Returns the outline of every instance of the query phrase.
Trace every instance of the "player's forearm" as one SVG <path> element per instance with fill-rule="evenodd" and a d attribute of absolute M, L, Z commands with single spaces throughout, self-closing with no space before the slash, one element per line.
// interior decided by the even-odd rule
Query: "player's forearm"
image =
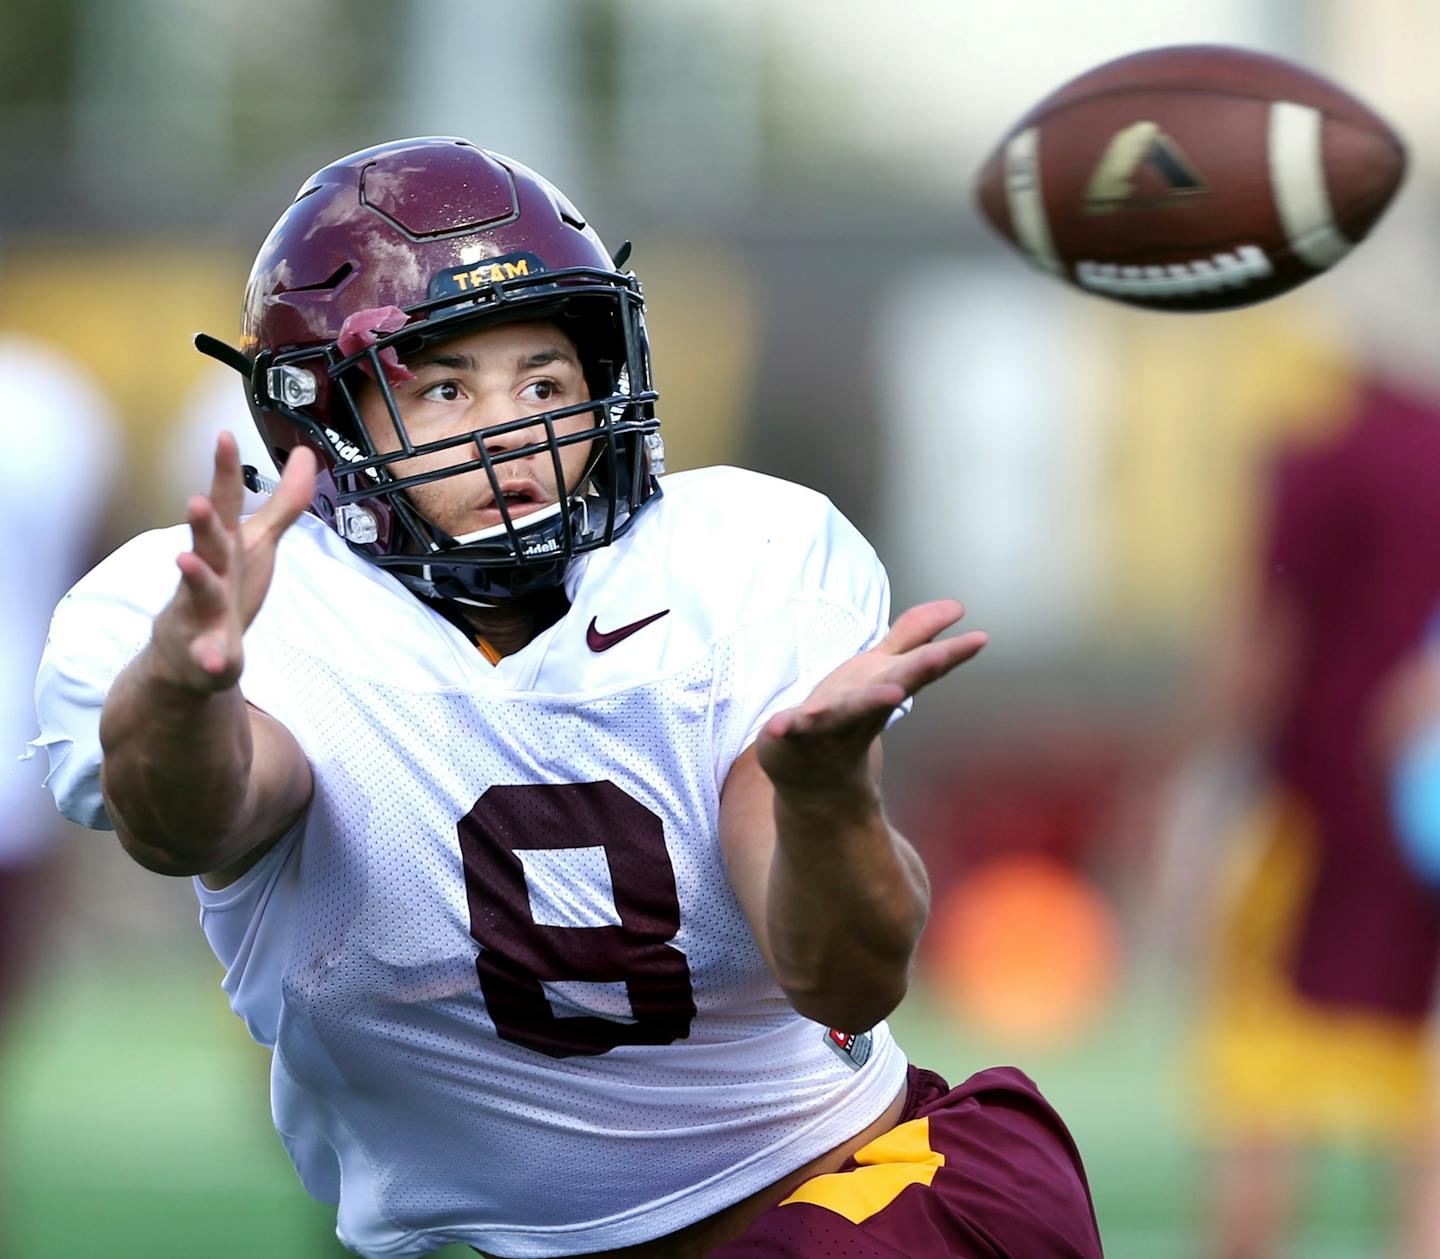
<path fill-rule="evenodd" d="M 888 825 L 874 790 L 853 790 L 800 799 L 777 793 L 774 808 L 778 838 L 771 867 L 766 908 L 767 931 L 776 977 L 799 1012 L 819 1022 L 853 1032 L 866 1030 L 894 1010 L 906 992 L 910 965 L 928 911 L 928 881 L 915 850 Z"/>
<path fill-rule="evenodd" d="M 251 779 L 254 748 L 247 706 L 237 686 L 206 694 L 165 681 L 152 646 L 148 647 L 117 678 L 103 707 L 100 728 L 102 751 L 102 790 L 107 810 L 128 853 L 147 868 L 168 874 L 199 873 L 242 855 L 254 809 Z"/>

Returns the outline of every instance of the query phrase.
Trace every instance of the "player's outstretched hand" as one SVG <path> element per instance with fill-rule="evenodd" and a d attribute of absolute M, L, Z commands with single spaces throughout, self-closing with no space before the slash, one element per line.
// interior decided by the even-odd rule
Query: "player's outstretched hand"
<path fill-rule="evenodd" d="M 964 606 L 953 600 L 940 600 L 912 607 L 898 618 L 887 636 L 877 646 L 845 662 L 823 680 L 802 705 L 777 714 L 764 726 L 756 745 L 761 766 L 779 790 L 798 797 L 859 788 L 871 789 L 868 765 L 869 749 L 898 705 L 976 655 L 989 640 L 984 632 L 974 631 L 943 640 L 937 637 L 964 617 Z"/>
<path fill-rule="evenodd" d="M 174 598 L 156 618 L 153 642 L 163 674 L 168 682 L 196 691 L 213 692 L 229 688 L 238 681 L 243 664 L 242 637 L 261 606 L 272 578 L 277 541 L 311 502 L 317 467 L 313 451 L 298 445 L 287 459 L 279 485 L 259 512 L 242 522 L 240 516 L 244 487 L 237 443 L 228 431 L 217 439 L 212 485 L 208 496 L 198 494 L 189 501 L 187 518 L 192 537 L 192 549 L 176 557 L 182 578 Z"/>

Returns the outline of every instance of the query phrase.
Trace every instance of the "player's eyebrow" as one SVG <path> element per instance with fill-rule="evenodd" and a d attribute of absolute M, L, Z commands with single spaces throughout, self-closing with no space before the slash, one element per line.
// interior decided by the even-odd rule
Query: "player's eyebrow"
<path fill-rule="evenodd" d="M 529 355 L 522 355 L 517 360 L 517 365 L 522 371 L 546 365 L 553 362 L 562 362 L 572 365 L 576 365 L 574 355 L 562 346 L 554 345 L 537 351 Z"/>
<path fill-rule="evenodd" d="M 440 367 L 448 370 L 473 372 L 477 370 L 477 363 L 473 355 L 441 352 L 410 360 L 409 365 L 412 370 L 427 367 Z"/>
<path fill-rule="evenodd" d="M 428 367 L 437 367 L 449 370 L 475 373 L 480 367 L 474 355 L 466 353 L 452 353 L 440 352 L 409 360 L 409 367 L 413 370 Z M 554 345 L 517 357 L 516 364 L 519 370 L 528 370 L 556 362 L 561 362 L 576 365 L 575 356 L 561 345 Z"/>

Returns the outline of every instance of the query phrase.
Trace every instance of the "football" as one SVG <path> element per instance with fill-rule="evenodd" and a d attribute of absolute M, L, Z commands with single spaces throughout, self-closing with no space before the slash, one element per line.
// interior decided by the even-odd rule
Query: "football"
<path fill-rule="evenodd" d="M 1004 136 L 977 176 L 977 200 L 988 222 L 1033 264 L 1086 292 L 1149 309 L 1200 311 L 1244 306 L 1284 293 L 1333 266 L 1374 226 L 1400 185 L 1406 166 L 1405 146 L 1394 130 L 1372 110 L 1329 80 L 1283 59 L 1238 48 L 1198 45 L 1162 48 L 1125 56 L 1081 75 L 1042 100 Z"/>

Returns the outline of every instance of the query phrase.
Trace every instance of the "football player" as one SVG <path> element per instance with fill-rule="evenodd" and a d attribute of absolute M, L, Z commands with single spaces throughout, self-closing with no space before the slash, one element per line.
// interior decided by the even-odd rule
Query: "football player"
<path fill-rule="evenodd" d="M 219 439 L 209 494 L 191 500 L 187 525 L 135 538 L 84 579 L 58 608 L 38 687 L 42 733 L 61 810 L 116 835 L 138 863 L 163 874 L 192 876 L 233 1008 L 273 1054 L 273 1117 L 307 1191 L 338 1206 L 338 1236 L 364 1256 L 418 1255 L 456 1241 L 497 1256 L 775 1254 L 1099 1256 L 1100 1246 L 1080 1160 L 1060 1120 L 1018 1071 L 991 1069 L 957 1088 L 907 1063 L 882 1020 L 900 1001 L 928 902 L 923 867 L 881 809 L 879 734 L 914 696 L 981 650 L 982 633 L 940 637 L 963 613 L 951 600 L 914 607 L 889 627 L 887 577 L 869 546 L 821 495 L 752 473 L 716 467 L 664 477 L 640 286 L 559 190 L 524 165 L 450 138 L 389 142 L 336 161 L 308 180 L 262 246 L 247 287 L 241 349 L 199 337 L 200 348 L 238 368 L 261 435 L 283 472 L 264 508 L 242 521 L 243 474 L 233 438 Z"/>
<path fill-rule="evenodd" d="M 19 742 L 34 728 L 31 676 L 42 652 L 50 611 L 65 589 L 96 558 L 119 445 L 113 412 L 99 386 L 75 362 L 46 343 L 7 332 L 0 336 L 0 412 L 9 433 L 26 435 L 0 467 L 0 531 L 27 542 L 6 568 L 24 591 L 0 603 L 0 724 Z M 0 1044 L 23 994 L 53 914 L 59 882 L 54 858 L 62 824 L 39 788 L 40 775 L 10 767 L 0 778 L 0 960 Z M 54 512 L 53 526 L 29 536 L 36 514 Z"/>
<path fill-rule="evenodd" d="M 1432 492 L 1440 464 L 1440 418 L 1433 405 L 1377 377 L 1361 377 L 1330 430 L 1276 451 L 1268 470 L 1264 516 L 1249 574 L 1250 590 L 1204 678 L 1208 710 L 1194 764 L 1224 759 L 1244 768 L 1213 789 L 1214 807 L 1235 807 L 1232 834 L 1199 829 L 1194 838 L 1211 851 L 1220 838 L 1229 864 L 1217 886 L 1196 1058 L 1206 1144 L 1213 1152 L 1213 1203 L 1205 1215 L 1208 1253 L 1219 1257 L 1279 1255 L 1298 1220 L 1310 1151 L 1328 1148 L 1371 1149 L 1395 1165 L 1396 1253 L 1419 1259 L 1440 1253 L 1433 1019 L 1440 965 L 1440 906 L 1427 880 L 1404 860 L 1405 818 L 1391 817 L 1385 766 L 1423 693 L 1404 695 L 1416 682 L 1414 654 L 1433 620 L 1440 583 L 1440 521 Z M 1192 880 L 1186 899 L 1203 905 Z"/>

